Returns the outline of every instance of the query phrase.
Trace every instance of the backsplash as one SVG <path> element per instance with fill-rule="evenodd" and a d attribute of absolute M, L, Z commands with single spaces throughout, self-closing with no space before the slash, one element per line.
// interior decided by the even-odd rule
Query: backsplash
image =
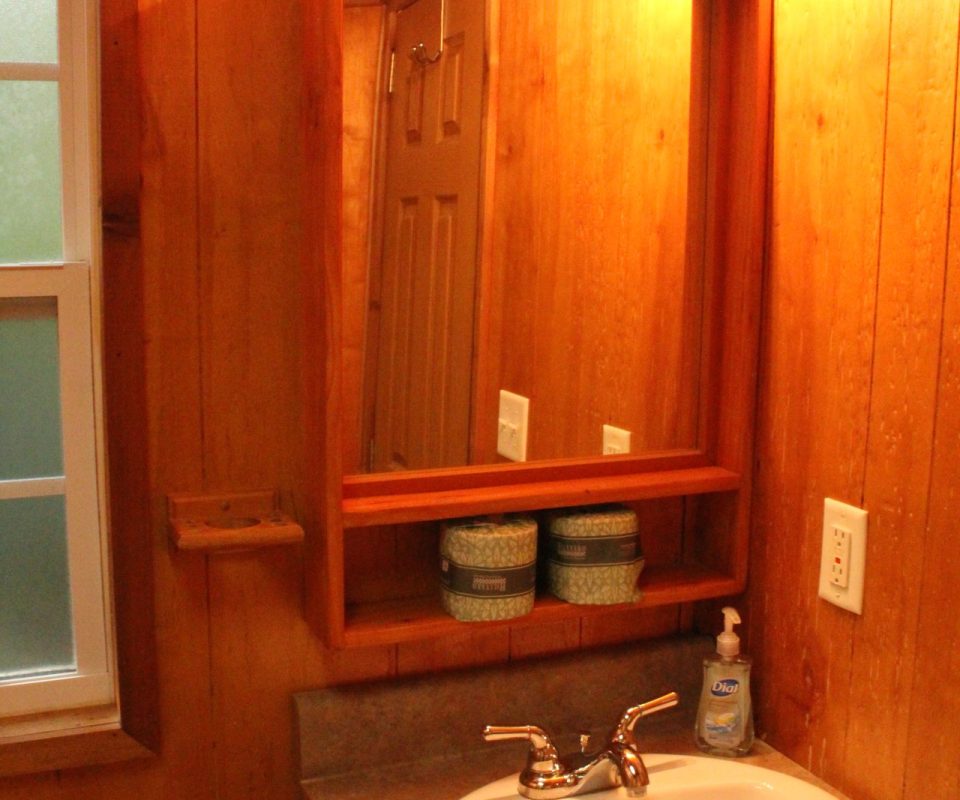
<path fill-rule="evenodd" d="M 579 731 L 608 732 L 626 708 L 672 690 L 680 693 L 680 706 L 641 723 L 636 730 L 642 742 L 644 727 L 692 725 L 700 689 L 702 658 L 713 650 L 713 639 L 701 636 L 686 636 L 482 668 L 429 675 L 413 679 L 324 688 L 294 695 L 301 779 L 338 775 L 356 768 L 357 743 L 375 741 L 378 764 L 399 763 L 458 752 L 485 751 L 502 748 L 518 750 L 517 743 L 485 744 L 479 735 L 485 724 L 537 724 L 552 732 L 562 748 L 574 747 Z"/>

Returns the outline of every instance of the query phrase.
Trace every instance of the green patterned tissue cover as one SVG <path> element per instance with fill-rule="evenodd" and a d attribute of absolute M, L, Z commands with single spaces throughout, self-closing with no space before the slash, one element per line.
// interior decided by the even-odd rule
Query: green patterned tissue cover
<path fill-rule="evenodd" d="M 635 602 L 643 595 L 636 585 L 644 564 L 635 512 L 623 506 L 599 506 L 555 513 L 550 516 L 548 542 L 548 577 L 550 591 L 559 598 L 571 603 L 596 605 Z"/>
<path fill-rule="evenodd" d="M 442 605 L 445 611 L 460 621 L 486 621 L 510 619 L 531 613 L 534 603 L 536 571 L 537 524 L 530 516 L 506 517 L 501 523 L 486 519 L 449 521 L 443 525 L 440 543 Z"/>

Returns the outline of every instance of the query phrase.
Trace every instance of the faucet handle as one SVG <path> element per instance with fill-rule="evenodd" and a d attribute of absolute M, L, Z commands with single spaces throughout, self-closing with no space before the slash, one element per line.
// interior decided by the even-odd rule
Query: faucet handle
<path fill-rule="evenodd" d="M 542 728 L 535 726 L 514 726 L 486 725 L 481 733 L 486 741 L 493 741 L 517 739 L 530 741 L 533 747 L 540 749 L 554 748 L 549 736 Z"/>
<path fill-rule="evenodd" d="M 675 692 L 671 692 L 659 697 L 629 708 L 624 712 L 611 737 L 612 741 L 627 743 L 633 743 L 633 729 L 639 719 L 648 715 L 674 707 L 679 703 L 679 695 Z"/>
<path fill-rule="evenodd" d="M 482 731 L 483 738 L 488 741 L 512 740 L 512 739 L 529 741 L 531 746 L 528 758 L 527 770 L 533 773 L 544 774 L 554 774 L 560 769 L 559 760 L 559 755 L 547 732 L 537 726 L 510 726 L 486 725 Z"/>

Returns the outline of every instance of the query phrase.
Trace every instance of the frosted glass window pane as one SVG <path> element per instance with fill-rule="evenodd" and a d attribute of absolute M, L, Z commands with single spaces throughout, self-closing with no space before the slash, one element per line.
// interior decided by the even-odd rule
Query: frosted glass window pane
<path fill-rule="evenodd" d="M 58 83 L 48 81 L 0 81 L 0 209 L 0 262 L 32 262 L 62 259 L 61 184 Z"/>
<path fill-rule="evenodd" d="M 0 636 L 0 679 L 62 673 L 75 671 L 76 667 L 71 614 L 65 520 L 65 503 L 62 495 L 0 501 Z"/>
<path fill-rule="evenodd" d="M 56 298 L 0 298 L 0 480 L 63 475 L 59 377 L 59 363 Z"/>
<path fill-rule="evenodd" d="M 57 45 L 57 0 L 0 0 L 0 62 L 30 62 L 53 63 L 58 62 Z"/>

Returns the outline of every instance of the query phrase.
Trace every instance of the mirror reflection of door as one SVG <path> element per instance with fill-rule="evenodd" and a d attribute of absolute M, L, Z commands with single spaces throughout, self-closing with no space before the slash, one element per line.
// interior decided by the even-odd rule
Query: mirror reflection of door
<path fill-rule="evenodd" d="M 471 385 L 469 379 L 473 348 L 483 76 L 484 4 L 462 0 L 417 0 L 396 14 L 386 108 L 384 169 L 383 244 L 378 277 L 371 280 L 367 354 L 375 359 L 367 372 L 366 401 L 370 409 L 365 436 L 368 468 L 374 472 L 465 464 L 468 460 Z M 444 27 L 442 54 L 430 64 L 440 47 L 442 16 Z M 420 43 L 425 44 L 420 59 L 411 52 Z"/>

